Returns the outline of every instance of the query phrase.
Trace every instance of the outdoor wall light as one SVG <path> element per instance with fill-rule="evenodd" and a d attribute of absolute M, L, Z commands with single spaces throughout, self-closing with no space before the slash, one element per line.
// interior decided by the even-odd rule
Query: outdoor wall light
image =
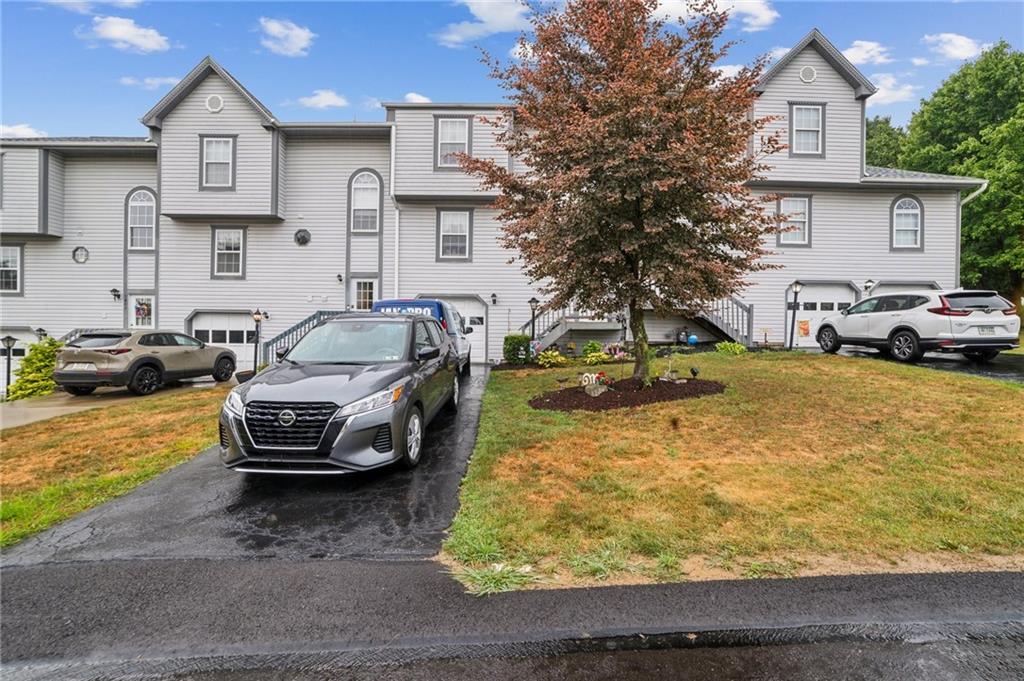
<path fill-rule="evenodd" d="M 40 327 L 34 330 L 34 334 L 36 335 L 39 340 L 42 340 L 48 336 L 46 329 Z"/>
<path fill-rule="evenodd" d="M 876 283 L 873 279 L 869 279 L 864 282 L 864 288 L 866 292 L 869 292 L 875 287 Z"/>
<path fill-rule="evenodd" d="M 339 284 L 343 283 L 344 281 L 344 276 L 340 273 L 336 275 L 336 278 Z"/>
<path fill-rule="evenodd" d="M 497 297 L 496 293 L 492 293 L 490 296 L 491 301 L 492 305 L 496 305 L 497 303 Z"/>
<path fill-rule="evenodd" d="M 113 288 L 109 291 L 115 301 L 120 300 L 121 298 L 121 294 L 120 290 L 116 288 Z"/>

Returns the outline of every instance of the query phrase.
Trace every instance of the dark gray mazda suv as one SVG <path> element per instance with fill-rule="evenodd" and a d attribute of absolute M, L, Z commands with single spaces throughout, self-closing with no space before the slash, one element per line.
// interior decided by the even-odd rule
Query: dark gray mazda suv
<path fill-rule="evenodd" d="M 458 355 L 453 345 L 436 320 L 430 317 L 373 313 L 346 313 L 315 326 L 274 364 L 228 394 L 220 416 L 220 451 L 223 464 L 236 471 L 254 473 L 341 474 L 371 469 L 396 462 L 412 468 L 420 461 L 425 427 L 445 405 L 456 410 L 459 399 Z"/>

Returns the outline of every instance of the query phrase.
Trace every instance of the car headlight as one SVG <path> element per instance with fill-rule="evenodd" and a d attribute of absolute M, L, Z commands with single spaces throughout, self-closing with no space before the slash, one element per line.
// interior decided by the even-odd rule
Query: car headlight
<path fill-rule="evenodd" d="M 347 405 L 340 410 L 338 416 L 348 416 L 365 412 L 385 407 L 398 401 L 403 391 L 403 386 L 382 391 Z"/>
<path fill-rule="evenodd" d="M 236 388 L 229 392 L 225 401 L 224 406 L 225 410 L 234 415 L 241 417 L 243 416 L 244 408 L 244 404 L 242 399 Z"/>

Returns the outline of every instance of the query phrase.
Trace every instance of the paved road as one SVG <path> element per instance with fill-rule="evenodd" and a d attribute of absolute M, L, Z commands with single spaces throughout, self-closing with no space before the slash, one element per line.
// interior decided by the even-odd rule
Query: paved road
<path fill-rule="evenodd" d="M 161 390 L 150 396 L 141 397 L 133 394 L 125 388 L 100 388 L 89 396 L 74 396 L 62 391 L 47 396 L 0 403 L 0 429 L 6 429 L 105 406 L 111 406 L 130 400 L 148 399 L 173 391 L 197 388 L 209 388 L 220 384 L 210 380 L 187 381 Z"/>
<path fill-rule="evenodd" d="M 972 361 L 957 353 L 926 353 L 922 359 L 917 362 L 917 366 L 1020 383 L 1024 383 L 1024 354 L 1009 354 L 1001 353 L 996 359 L 987 363 Z M 869 358 L 881 361 L 896 361 L 874 349 L 844 348 L 839 353 L 848 356 Z"/>

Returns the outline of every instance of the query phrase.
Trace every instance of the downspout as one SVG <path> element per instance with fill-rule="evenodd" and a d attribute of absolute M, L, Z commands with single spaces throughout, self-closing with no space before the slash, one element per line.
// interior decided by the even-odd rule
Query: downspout
<path fill-rule="evenodd" d="M 389 193 L 394 206 L 394 212 L 393 285 L 393 298 L 399 298 L 399 287 L 400 277 L 399 272 L 400 250 L 400 210 L 395 195 L 395 166 L 397 129 L 392 121 L 390 133 L 390 157 L 389 180 Z"/>
<path fill-rule="evenodd" d="M 956 236 L 957 240 L 956 247 L 956 259 L 955 288 L 961 288 L 961 261 L 962 239 L 962 207 L 978 196 L 986 190 L 989 184 L 988 179 L 983 179 L 981 186 L 962 200 L 958 191 L 958 203 L 956 219 L 956 225 L 957 231 Z"/>
<path fill-rule="evenodd" d="M 989 184 L 989 180 L 983 180 L 982 185 L 976 190 L 963 199 L 960 204 L 961 206 L 965 205 L 982 193 L 986 190 Z"/>

